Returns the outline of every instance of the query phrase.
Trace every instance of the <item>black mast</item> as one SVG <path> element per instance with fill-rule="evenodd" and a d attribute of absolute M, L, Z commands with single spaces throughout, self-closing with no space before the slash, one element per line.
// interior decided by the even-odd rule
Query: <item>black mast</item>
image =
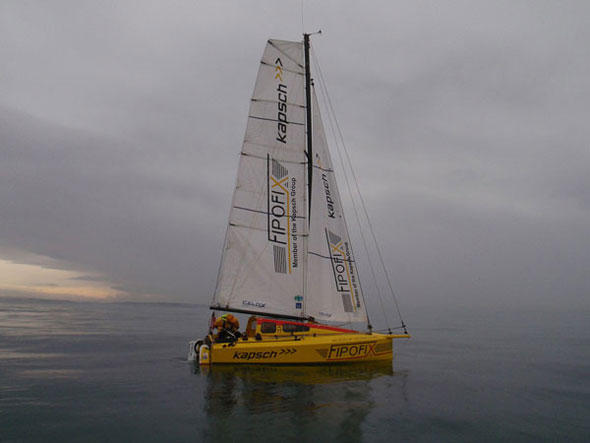
<path fill-rule="evenodd" d="M 310 34 L 304 34 L 304 43 L 305 65 L 305 81 L 306 103 L 306 118 L 307 126 L 306 124 L 307 140 L 307 150 L 306 152 L 308 164 L 308 226 L 311 219 L 310 215 L 311 211 L 312 183 L 313 166 L 312 147 L 312 121 L 311 98 L 311 81 L 310 68 L 309 53 L 310 45 L 309 40 Z"/>

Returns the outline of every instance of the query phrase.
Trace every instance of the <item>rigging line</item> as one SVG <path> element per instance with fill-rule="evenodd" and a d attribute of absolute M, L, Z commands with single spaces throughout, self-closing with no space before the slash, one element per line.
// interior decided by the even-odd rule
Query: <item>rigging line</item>
<path fill-rule="evenodd" d="M 386 310 L 383 304 L 383 300 L 376 276 L 375 271 L 368 248 L 368 244 L 364 235 L 357 207 L 354 201 L 354 194 L 347 175 L 345 163 L 340 149 L 336 149 L 341 164 L 346 185 L 349 193 L 351 197 L 353 210 L 355 215 L 355 219 L 357 223 L 361 237 L 371 273 L 378 297 L 379 302 L 386 326 L 389 324 L 386 314 Z M 338 139 L 335 132 L 333 120 L 335 117 L 330 113 L 328 108 L 327 116 L 330 129 L 333 134 L 336 143 L 336 147 L 339 148 L 338 143 Z M 320 92 L 325 98 L 325 87 L 323 78 L 320 73 Z M 316 55 L 314 55 L 314 60 L 319 69 Z"/>
<path fill-rule="evenodd" d="M 396 327 L 386 328 L 375 330 L 375 332 L 388 331 L 391 333 L 392 330 L 402 329 L 406 328 L 403 326 L 400 326 Z M 406 332 L 407 334 L 407 331 Z"/>
<path fill-rule="evenodd" d="M 390 278 L 382 256 L 381 249 L 375 235 L 371 220 L 368 215 L 368 213 L 364 199 L 360 191 L 355 171 L 354 171 L 348 150 L 346 146 L 342 132 L 334 113 L 332 104 L 322 72 L 321 68 L 316 57 L 316 62 L 321 80 L 324 86 L 329 107 L 332 111 L 340 139 L 351 170 L 359 198 L 361 202 L 362 208 L 368 223 L 369 229 L 374 242 L 376 246 L 377 251 L 393 300 L 401 322 L 405 331 L 405 323 L 401 314 L 398 301 L 392 286 Z"/>

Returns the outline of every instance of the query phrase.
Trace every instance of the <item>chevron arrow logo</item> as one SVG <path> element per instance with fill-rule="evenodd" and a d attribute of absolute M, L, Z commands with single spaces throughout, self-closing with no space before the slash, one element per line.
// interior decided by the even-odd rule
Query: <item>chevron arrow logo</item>
<path fill-rule="evenodd" d="M 292 354 L 297 352 L 297 349 L 293 348 L 284 348 L 280 350 L 279 355 L 288 354 Z"/>

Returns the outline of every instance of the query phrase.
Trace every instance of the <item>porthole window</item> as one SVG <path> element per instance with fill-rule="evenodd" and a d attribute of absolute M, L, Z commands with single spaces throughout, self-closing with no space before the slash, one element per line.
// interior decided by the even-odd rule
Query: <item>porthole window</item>
<path fill-rule="evenodd" d="M 276 331 L 276 323 L 270 322 L 263 322 L 261 325 L 261 332 L 264 333 L 275 333 Z"/>
<path fill-rule="evenodd" d="M 282 328 L 284 332 L 305 332 L 309 331 L 309 327 L 305 325 L 299 324 L 290 324 L 286 323 L 282 325 Z"/>

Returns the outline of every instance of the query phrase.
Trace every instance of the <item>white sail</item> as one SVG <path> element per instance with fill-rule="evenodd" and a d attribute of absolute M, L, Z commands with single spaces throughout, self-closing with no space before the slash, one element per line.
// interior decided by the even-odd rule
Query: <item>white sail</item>
<path fill-rule="evenodd" d="M 312 148 L 313 156 L 312 201 L 310 216 L 311 218 L 308 246 L 308 266 L 306 306 L 306 314 L 312 316 L 319 321 L 344 322 L 367 322 L 367 316 L 356 266 L 330 156 L 316 96 L 314 90 L 312 106 L 313 118 L 312 124 L 313 132 Z"/>
<path fill-rule="evenodd" d="M 237 182 L 233 197 L 229 223 L 213 305 L 222 309 L 240 310 L 301 317 L 303 313 L 305 246 L 303 241 L 307 231 L 307 200 L 305 144 L 305 109 L 303 43 L 269 39 L 262 58 L 250 107 L 246 132 L 240 158 Z"/>

